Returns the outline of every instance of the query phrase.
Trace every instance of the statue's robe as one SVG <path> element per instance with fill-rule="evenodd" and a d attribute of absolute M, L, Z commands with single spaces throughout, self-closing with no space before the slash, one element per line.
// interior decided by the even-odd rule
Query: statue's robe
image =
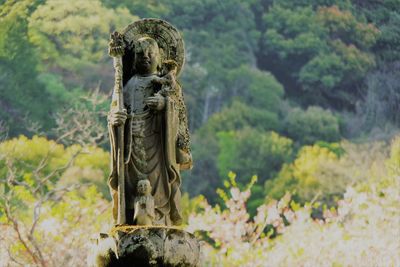
<path fill-rule="evenodd" d="M 181 193 L 180 189 L 181 179 L 180 170 L 192 168 L 192 159 L 189 150 L 181 145 L 182 136 L 188 133 L 186 120 L 182 119 L 182 112 L 186 112 L 183 103 L 181 88 L 177 83 L 176 94 L 165 97 L 165 106 L 163 110 L 159 111 L 147 109 L 135 114 L 135 105 L 139 100 L 132 100 L 132 94 L 135 89 L 130 86 L 129 81 L 124 88 L 124 100 L 128 113 L 128 118 L 125 123 L 124 128 L 125 178 L 125 192 L 127 223 L 133 225 L 134 203 L 138 179 L 149 179 L 151 185 L 155 208 L 155 224 L 162 225 L 179 225 L 182 221 L 180 206 Z M 111 145 L 111 173 L 109 179 L 109 184 L 113 200 L 113 216 L 116 221 L 118 209 L 118 196 L 117 157 L 117 146 L 116 129 L 109 125 L 109 130 Z M 143 93 L 143 99 L 157 92 L 160 88 L 153 86 L 153 91 Z"/>

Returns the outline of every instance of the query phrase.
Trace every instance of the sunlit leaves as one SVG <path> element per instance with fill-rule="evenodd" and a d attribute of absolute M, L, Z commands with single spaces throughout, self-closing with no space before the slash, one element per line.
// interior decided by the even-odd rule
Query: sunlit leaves
<path fill-rule="evenodd" d="M 275 200 L 259 207 L 256 216 L 252 217 L 246 213 L 249 197 L 249 190 L 241 191 L 232 184 L 228 184 L 228 190 L 223 191 L 226 208 L 214 207 L 204 202 L 204 210 L 191 216 L 188 229 L 203 238 L 203 265 L 244 266 L 290 266 L 317 265 L 323 266 L 327 263 L 337 266 L 355 266 L 369 264 L 391 266 L 400 262 L 398 251 L 400 249 L 398 239 L 400 235 L 399 223 L 400 213 L 397 207 L 400 189 L 399 171 L 391 174 L 385 173 L 384 161 L 376 156 L 374 165 L 384 171 L 378 180 L 371 171 L 361 179 L 348 186 L 344 194 L 335 202 L 336 208 L 324 205 L 322 214 L 316 219 L 311 213 L 312 209 L 320 209 L 320 202 L 308 202 L 304 205 L 293 201 L 290 194 L 285 194 L 279 201 Z M 300 154 L 296 171 L 300 176 L 312 172 L 319 162 L 331 162 L 338 168 L 342 168 L 339 158 L 325 148 L 305 147 Z M 352 166 L 362 172 L 365 168 L 361 161 L 355 161 Z M 392 151 L 398 151 L 397 139 L 392 146 Z M 203 231 L 207 231 L 207 237 L 202 236 Z M 371 147 L 369 151 L 376 152 Z M 308 185 L 302 183 L 303 188 Z M 253 229 L 247 233 L 246 229 Z"/>
<path fill-rule="evenodd" d="M 19 182 L 25 182 L 33 186 L 39 186 L 38 181 L 48 175 L 50 180 L 42 184 L 41 187 L 52 186 L 54 182 L 64 186 L 79 182 L 88 181 L 96 183 L 105 195 L 109 195 L 106 188 L 105 179 L 108 175 L 109 161 L 109 155 L 103 150 L 96 147 L 88 147 L 84 148 L 78 145 L 66 147 L 43 137 L 34 136 L 31 140 L 24 136 L 18 138 L 10 139 L 0 144 L 0 155 L 3 155 L 0 162 L 0 173 L 5 177 L 9 176 Z M 59 172 L 54 170 L 60 169 Z"/>
<path fill-rule="evenodd" d="M 70 72 L 74 75 L 78 74 L 82 75 L 82 71 L 88 72 L 85 78 L 87 82 L 93 82 L 91 72 L 95 71 L 99 76 L 101 67 L 106 61 L 111 68 L 107 52 L 109 34 L 114 30 L 120 30 L 127 25 L 138 18 L 131 15 L 126 8 L 108 9 L 103 6 L 99 1 L 54 1 L 50 0 L 39 6 L 29 19 L 29 37 L 31 42 L 34 43 L 41 58 L 47 67 L 57 68 L 61 68 Z M 70 79 L 74 77 L 67 77 Z"/>
<path fill-rule="evenodd" d="M 371 47 L 376 41 L 379 35 L 379 30 L 372 24 L 368 24 L 364 22 L 360 21 L 349 11 L 344 10 L 340 10 L 337 6 L 332 6 L 328 7 L 322 7 L 318 8 L 317 13 L 317 19 L 322 26 L 326 29 L 333 40 L 339 39 L 343 42 L 348 44 L 352 43 L 359 47 L 363 49 Z"/>

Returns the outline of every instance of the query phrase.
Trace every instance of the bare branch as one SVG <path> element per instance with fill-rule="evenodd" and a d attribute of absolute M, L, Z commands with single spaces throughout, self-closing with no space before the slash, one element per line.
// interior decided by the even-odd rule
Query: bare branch
<path fill-rule="evenodd" d="M 47 175 L 47 176 L 40 180 L 33 192 L 35 195 L 43 186 L 43 185 L 53 177 L 69 168 L 73 163 L 76 158 L 81 152 L 81 150 L 79 150 L 71 156 L 70 160 L 63 166 L 54 170 Z"/>
<path fill-rule="evenodd" d="M 18 239 L 34 262 L 35 264 L 44 266 L 46 265 L 41 264 L 41 259 L 39 259 L 36 255 L 35 251 L 32 251 L 32 250 L 28 244 L 27 240 L 24 239 L 20 230 L 20 228 L 19 224 L 15 218 L 12 215 L 11 209 L 9 204 L 8 199 L 6 199 L 5 204 L 5 214 L 8 221 L 12 223 L 12 226 L 14 230 L 17 235 Z"/>
<path fill-rule="evenodd" d="M 47 265 L 40 247 L 35 237 L 34 236 L 36 227 L 41 217 L 41 211 L 43 204 L 48 202 L 52 197 L 57 202 L 68 192 L 87 184 L 78 184 L 52 189 L 44 194 L 42 190 L 45 184 L 49 182 L 51 178 L 63 172 L 71 166 L 78 155 L 85 152 L 79 150 L 74 153 L 66 164 L 54 170 L 44 177 L 40 177 L 40 172 L 47 166 L 50 152 L 40 161 L 36 169 L 32 171 L 38 184 L 34 189 L 28 184 L 22 181 L 17 180 L 17 174 L 12 160 L 8 159 L 5 160 L 7 169 L 7 177 L 5 178 L 10 186 L 12 187 L 16 185 L 24 187 L 35 196 L 38 200 L 35 202 L 33 210 L 33 220 L 31 225 L 29 231 L 21 230 L 29 228 L 25 226 L 21 227 L 21 223 L 13 215 L 10 199 L 13 197 L 13 190 L 10 190 L 8 195 L 0 195 L 0 198 L 4 200 L 5 214 L 7 219 L 21 244 L 26 252 L 36 265 L 41 266 L 45 266 Z M 57 194 L 59 195 L 55 198 L 54 198 Z M 40 190 L 40 194 L 36 194 L 39 192 Z"/>
<path fill-rule="evenodd" d="M 105 120 L 106 112 L 105 110 L 101 110 L 101 105 L 107 100 L 107 96 L 100 93 L 99 88 L 95 88 L 90 94 L 81 98 L 83 102 L 76 105 L 77 106 L 65 109 L 55 115 L 55 119 L 57 127 L 53 130 L 56 136 L 59 136 L 56 142 L 61 142 L 68 145 L 68 144 L 77 143 L 83 146 L 92 145 L 96 145 L 105 141 L 107 132 Z"/>
<path fill-rule="evenodd" d="M 48 160 L 50 155 L 50 151 L 49 150 L 45 157 L 43 157 L 38 166 L 33 172 L 36 177 L 38 177 L 40 172 L 47 166 Z"/>
<path fill-rule="evenodd" d="M 26 265 L 18 261 L 13 257 L 11 251 L 10 253 L 10 249 L 7 249 L 7 253 L 10 260 L 15 263 L 21 266 L 25 266 Z"/>
<path fill-rule="evenodd" d="M 43 126 L 42 126 L 40 122 L 31 120 L 31 115 L 30 117 L 29 113 L 26 113 L 22 120 L 25 126 L 24 128 L 30 132 L 37 135 L 42 136 L 46 135 L 46 133 L 42 131 Z"/>

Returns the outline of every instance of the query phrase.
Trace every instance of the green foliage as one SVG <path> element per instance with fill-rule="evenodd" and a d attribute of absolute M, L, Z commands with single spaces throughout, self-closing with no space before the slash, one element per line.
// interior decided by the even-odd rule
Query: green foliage
<path fill-rule="evenodd" d="M 319 199 L 331 206 L 339 196 L 345 192 L 347 186 L 359 183 L 367 177 L 380 177 L 382 172 L 381 165 L 387 153 L 387 149 L 382 143 L 378 143 L 355 145 L 350 143 L 342 142 L 340 145 L 335 143 L 309 146 L 305 146 L 299 151 L 297 156 L 293 163 L 285 164 L 275 178 L 266 182 L 265 187 L 266 193 L 268 197 L 278 199 L 282 197 L 286 192 L 292 192 L 296 198 L 303 203 L 314 199 Z M 396 147 L 396 141 L 392 147 Z"/>
<path fill-rule="evenodd" d="M 389 21 L 385 24 L 380 27 L 381 33 L 380 37 L 377 42 L 375 49 L 378 51 L 379 55 L 383 61 L 394 61 L 400 59 L 400 48 L 399 50 L 400 42 L 400 12 L 395 12 L 393 9 L 389 16 Z"/>
<path fill-rule="evenodd" d="M 318 194 L 323 194 L 324 197 L 330 194 L 334 194 L 337 189 L 339 192 L 339 188 L 329 187 L 335 192 L 320 192 L 321 188 L 327 185 L 327 181 L 320 181 L 318 173 L 319 169 L 325 164 L 335 163 L 339 159 L 334 153 L 327 149 L 319 146 L 307 146 L 302 148 L 299 152 L 298 156 L 294 162 L 292 171 L 294 176 L 298 182 L 296 186 L 299 197 L 304 200 L 312 200 Z"/>
<path fill-rule="evenodd" d="M 41 89 L 42 85 L 37 79 L 38 71 L 37 72 L 38 59 L 35 55 L 34 48 L 27 38 L 28 26 L 28 17 L 39 1 L 13 1 L 9 0 L 0 6 L 0 82 L 1 86 L 0 95 L 0 120 L 4 121 L 10 127 L 10 134 L 14 135 L 18 133 L 26 133 L 25 122 L 26 118 L 43 122 L 43 126 L 47 128 L 51 126 L 51 122 L 45 119 L 52 108 L 52 102 L 45 106 L 37 98 L 48 99 L 49 95 Z"/>
<path fill-rule="evenodd" d="M 257 128 L 261 130 L 274 130 L 279 129 L 278 115 L 269 111 L 264 109 L 256 108 L 249 106 L 239 101 L 235 101 L 230 105 L 221 110 L 221 112 L 217 113 L 212 116 L 204 127 L 211 133 L 215 133 L 221 131 L 234 130 L 238 130 L 247 127 Z"/>
<path fill-rule="evenodd" d="M 284 91 L 282 86 L 271 73 L 261 71 L 256 68 L 252 68 L 247 65 L 243 65 L 238 68 L 230 71 L 227 78 L 229 79 L 228 87 L 233 96 L 240 96 L 240 99 L 251 107 L 268 110 L 269 112 L 278 113 L 281 103 Z"/>
<path fill-rule="evenodd" d="M 87 250 L 82 248 L 87 246 L 90 236 L 94 233 L 104 229 L 105 225 L 109 224 L 109 217 L 104 212 L 110 210 L 109 203 L 101 195 L 97 189 L 105 191 L 105 178 L 108 171 L 109 154 L 97 147 L 83 147 L 76 145 L 65 147 L 43 137 L 35 136 L 31 139 L 21 136 L 0 143 L 0 215 L 2 243 L 0 250 L 2 262 L 15 263 L 17 258 L 18 263 L 26 266 L 33 265 L 44 266 L 67 265 L 80 266 L 87 254 Z"/>
<path fill-rule="evenodd" d="M 301 202 L 311 201 L 312 199 L 322 197 L 329 202 L 337 195 L 343 192 L 345 184 L 341 183 L 342 181 L 335 180 L 335 173 L 324 175 L 327 171 L 331 169 L 331 166 L 338 165 L 338 156 L 326 148 L 315 145 L 313 146 L 306 146 L 301 149 L 293 163 L 283 166 L 283 167 L 276 178 L 265 183 L 266 192 L 268 197 L 278 199 L 282 197 L 287 192 L 291 192 L 295 194 Z"/>
<path fill-rule="evenodd" d="M 378 62 L 384 64 L 390 62 L 394 62 L 400 59 L 400 32 L 399 28 L 400 18 L 400 13 L 398 7 L 400 4 L 400 0 L 387 0 L 378 2 L 369 0 L 357 1 L 355 3 L 360 13 L 364 15 L 366 18 L 377 26 L 381 33 L 376 43 L 373 48 L 374 52 L 378 57 Z"/>
<path fill-rule="evenodd" d="M 52 189 L 55 184 L 59 186 L 66 186 L 77 183 L 84 183 L 89 182 L 97 186 L 104 196 L 109 197 L 108 189 L 106 184 L 106 180 L 109 170 L 109 155 L 102 149 L 95 147 L 88 147 L 84 148 L 78 145 L 74 145 L 67 147 L 42 137 L 34 136 L 31 140 L 24 136 L 20 136 L 0 143 L 0 153 L 1 157 L 0 166 L 0 173 L 2 177 L 7 177 L 10 171 L 10 163 L 16 171 L 13 178 L 17 182 L 30 184 L 33 188 L 40 185 L 34 183 L 33 174 L 36 177 L 51 177 L 52 184 L 47 185 L 52 187 L 46 189 L 46 185 L 42 185 L 44 190 L 48 190 Z"/>
<path fill-rule="evenodd" d="M 146 1 L 136 0 L 122 0 L 118 1 L 110 0 L 100 0 L 105 6 L 115 8 L 119 6 L 123 6 L 127 8 L 131 13 L 136 15 L 142 18 L 154 18 L 164 16 L 170 12 L 171 12 L 169 2 L 161 0 L 150 0 Z"/>
<path fill-rule="evenodd" d="M 217 133 L 220 150 L 217 161 L 217 165 L 221 178 L 230 171 L 237 173 L 239 177 L 250 177 L 253 175 L 257 175 L 261 184 L 281 168 L 282 164 L 290 160 L 292 151 L 292 141 L 273 132 L 264 133 L 250 128 L 246 128 L 242 130 L 234 132 L 221 132 Z M 244 181 L 238 180 L 240 184 L 244 185 Z"/>
<path fill-rule="evenodd" d="M 335 54 L 320 54 L 308 62 L 300 71 L 299 76 L 300 81 L 304 83 L 309 88 L 318 84 L 319 88 L 320 87 L 331 89 L 335 87 L 343 78 L 343 73 L 341 70 L 345 67 L 339 56 Z"/>
<path fill-rule="evenodd" d="M 263 39 L 263 51 L 266 68 L 281 78 L 291 78 L 284 83 L 291 94 L 298 95 L 298 89 L 308 90 L 311 97 L 307 101 L 315 104 L 319 102 L 336 107 L 342 105 L 353 106 L 352 98 L 357 97 L 359 93 L 348 86 L 361 80 L 368 70 L 374 67 L 375 62 L 369 48 L 376 43 L 379 32 L 372 24 L 367 24 L 349 11 L 341 9 L 334 5 L 329 7 L 323 6 L 316 8 L 309 6 L 298 5 L 291 1 L 282 5 L 275 3 L 263 17 L 266 28 Z M 268 67 L 267 63 L 272 60 L 277 61 L 277 67 Z"/>
<path fill-rule="evenodd" d="M 205 195 L 209 199 L 215 199 L 216 196 L 214 192 L 216 187 L 220 187 L 222 178 L 226 175 L 229 170 L 236 170 L 228 167 L 221 172 L 217 166 L 218 157 L 224 157 L 221 153 L 221 141 L 218 141 L 218 132 L 239 131 L 246 128 L 250 131 L 259 133 L 272 130 L 277 131 L 280 127 L 278 115 L 279 106 L 271 103 L 271 105 L 261 104 L 257 107 L 247 105 L 238 100 L 234 100 L 231 104 L 223 108 L 220 112 L 213 114 L 204 126 L 196 132 L 192 139 L 193 147 L 193 156 L 196 160 L 195 168 L 190 173 L 186 174 L 184 181 L 184 187 L 191 191 L 189 192 L 195 195 L 200 193 Z M 251 86 L 254 88 L 249 89 L 249 80 L 242 80 L 246 87 L 244 88 L 253 92 L 260 91 L 260 94 L 270 95 L 270 98 L 280 103 L 281 86 L 272 77 L 267 74 L 255 71 L 255 73 L 260 75 L 269 86 L 268 87 L 256 86 L 259 83 L 254 81 Z M 239 153 L 247 156 L 245 150 L 252 149 L 256 144 L 251 145 L 247 143 L 241 146 L 241 151 L 232 151 L 231 159 L 239 157 Z M 257 98 L 257 96 L 250 93 L 243 92 L 242 94 L 247 94 L 248 99 Z M 269 177 L 271 173 L 263 173 L 264 177 Z M 246 173 L 254 172 L 254 170 L 248 169 Z M 265 170 L 273 171 L 268 166 Z M 243 171 L 251 166 L 243 167 Z M 271 100 L 264 100 L 267 104 Z M 231 154 L 224 151 L 224 155 Z M 257 145 L 261 142 L 257 140 Z M 225 149 L 229 148 L 226 144 Z M 186 187 L 190 184 L 190 188 Z M 255 101 L 260 103 L 260 100 Z"/>
<path fill-rule="evenodd" d="M 188 193 L 184 193 L 181 199 L 181 207 L 183 219 L 183 224 L 188 224 L 189 216 L 196 213 L 200 212 L 202 210 L 202 206 L 201 204 L 204 200 L 205 202 L 205 197 L 201 195 L 195 196 L 197 197 L 190 198 Z"/>
<path fill-rule="evenodd" d="M 244 63 L 251 63 L 252 52 L 256 49 L 258 33 L 255 26 L 252 13 L 248 4 L 237 0 L 221 3 L 213 0 L 201 1 L 191 0 L 189 1 L 176 0 L 168 2 L 171 7 L 171 12 L 165 17 L 170 21 L 183 30 L 185 37 L 190 40 L 190 45 L 193 49 L 202 48 L 192 55 L 195 62 L 206 63 L 210 67 L 209 71 L 216 71 L 223 74 L 225 68 L 229 69 L 237 67 Z M 191 24 L 191 28 L 186 26 Z"/>
<path fill-rule="evenodd" d="M 314 144 L 322 148 L 325 148 L 329 150 L 335 154 L 339 157 L 340 157 L 345 154 L 346 151 L 344 149 L 341 145 L 340 143 L 330 143 L 323 141 L 319 141 Z"/>
<path fill-rule="evenodd" d="M 206 109 L 208 100 L 213 93 L 211 89 L 208 84 L 207 78 L 208 72 L 206 68 L 198 63 L 192 64 L 185 63 L 185 69 L 182 74 L 180 78 L 183 86 L 183 90 L 186 106 L 187 104 L 190 127 L 191 131 L 192 130 L 198 129 L 204 122 L 207 118 L 208 114 L 208 110 Z"/>
<path fill-rule="evenodd" d="M 79 81 L 80 85 L 91 85 L 96 84 L 105 63 L 110 67 L 110 60 L 106 53 L 106 48 L 108 44 L 109 35 L 112 30 L 120 30 L 128 24 L 137 19 L 137 17 L 131 15 L 128 10 L 124 8 L 110 9 L 105 8 L 99 1 L 77 1 L 77 0 L 65 2 L 47 0 L 44 4 L 39 6 L 29 19 L 29 36 L 30 40 L 36 47 L 42 61 L 46 63 L 46 67 L 55 68 L 60 68 L 65 71 L 69 72 L 69 82 L 77 84 L 75 76 L 79 74 Z M 107 70 L 112 73 L 111 67 Z M 112 76 L 107 77 L 112 80 Z"/>
<path fill-rule="evenodd" d="M 62 81 L 62 77 L 56 74 L 52 73 L 40 73 L 37 78 L 42 84 L 43 89 L 42 89 L 44 93 L 49 95 L 49 99 L 47 101 L 54 103 L 52 109 L 53 115 L 64 107 L 69 107 L 75 105 L 81 101 L 81 97 L 85 95 L 85 92 L 80 88 L 67 89 Z"/>
<path fill-rule="evenodd" d="M 289 137 L 301 144 L 312 144 L 321 140 L 329 142 L 334 142 L 340 140 L 340 134 L 338 118 L 334 116 L 330 110 L 325 110 L 316 106 L 311 106 L 305 111 L 298 108 L 291 109 L 285 120 L 285 131 Z"/>
<path fill-rule="evenodd" d="M 374 45 L 379 34 L 378 30 L 375 26 L 371 24 L 367 24 L 361 19 L 353 15 L 350 11 L 341 9 L 334 5 L 329 7 L 319 7 L 317 11 L 317 19 L 322 25 L 329 35 L 334 41 L 340 39 L 340 41 L 346 44 L 353 44 L 357 47 L 361 49 L 367 49 Z"/>
<path fill-rule="evenodd" d="M 220 110 L 225 105 L 231 101 L 232 97 L 241 96 L 247 92 L 246 88 L 239 88 L 239 91 L 231 88 L 232 78 L 240 79 L 240 77 L 231 77 L 230 72 L 244 65 L 256 66 L 255 54 L 258 44 L 259 33 L 256 27 L 253 14 L 248 4 L 238 0 L 221 2 L 212 0 L 202 1 L 191 0 L 189 1 L 175 0 L 162 2 L 171 9 L 168 13 L 161 17 L 169 21 L 182 31 L 186 44 L 188 66 L 200 71 L 201 81 L 195 76 L 183 73 L 182 81 L 184 94 L 195 101 L 189 101 L 189 111 L 195 111 L 193 118 L 195 129 L 199 126 L 197 122 L 205 123 L 210 116 Z M 250 80 L 254 80 L 256 75 L 251 74 Z M 254 82 L 250 81 L 248 85 Z"/>
<path fill-rule="evenodd" d="M 337 6 L 341 9 L 347 10 L 351 8 L 353 3 L 349 0 L 280 0 L 274 2 L 279 2 L 279 5 L 288 9 L 295 7 L 311 7 L 314 9 L 316 9 L 321 6 Z"/>
<path fill-rule="evenodd" d="M 195 163 L 193 170 L 183 173 L 183 190 L 189 192 L 189 194 L 193 196 L 201 194 L 205 196 L 209 201 L 214 201 L 218 198 L 215 192 L 216 188 L 220 187 L 222 183 L 222 179 L 219 178 L 216 162 L 216 158 L 219 152 L 218 141 L 215 134 L 211 134 L 203 128 L 198 131 L 197 133 L 192 136 L 192 152 Z"/>

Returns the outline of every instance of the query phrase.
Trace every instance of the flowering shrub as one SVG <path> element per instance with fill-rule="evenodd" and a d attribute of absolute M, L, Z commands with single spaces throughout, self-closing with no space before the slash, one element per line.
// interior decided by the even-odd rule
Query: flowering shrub
<path fill-rule="evenodd" d="M 202 204 L 203 212 L 192 215 L 189 220 L 188 230 L 194 232 L 202 238 L 203 266 L 366 266 L 400 266 L 400 210 L 398 205 L 400 198 L 400 172 L 398 167 L 400 150 L 400 137 L 393 142 L 391 157 L 381 164 L 377 163 L 371 166 L 369 178 L 353 186 L 348 186 L 342 199 L 337 202 L 338 209 L 325 209 L 321 220 L 311 218 L 312 203 L 308 203 L 302 208 L 290 199 L 290 195 L 286 194 L 279 202 L 275 200 L 266 205 L 260 206 L 255 217 L 251 219 L 246 209 L 246 202 L 250 196 L 250 189 L 241 191 L 232 183 L 226 201 L 226 208 L 222 209 L 218 206 L 212 207 L 204 200 Z"/>

